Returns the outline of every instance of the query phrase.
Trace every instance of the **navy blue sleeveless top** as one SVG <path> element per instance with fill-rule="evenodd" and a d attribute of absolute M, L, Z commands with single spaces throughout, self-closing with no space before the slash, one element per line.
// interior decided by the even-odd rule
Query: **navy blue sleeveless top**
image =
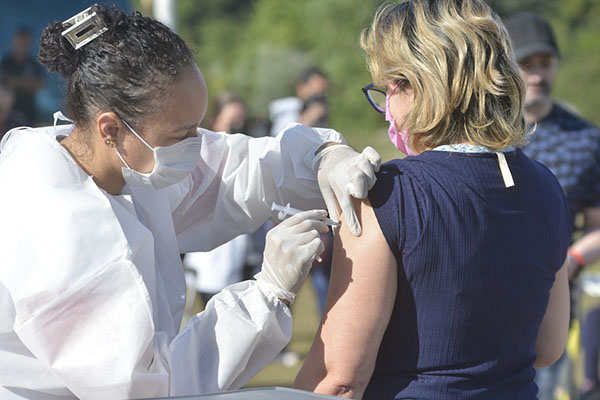
<path fill-rule="evenodd" d="M 571 219 L 562 189 L 547 168 L 517 150 L 505 154 L 516 186 L 505 188 L 496 155 L 492 153 L 462 153 L 439 151 L 426 151 L 418 156 L 392 161 L 383 165 L 369 197 L 383 233 L 398 262 L 398 289 L 393 313 L 380 347 L 373 375 L 364 395 L 364 399 L 536 399 L 537 388 L 534 382 L 535 343 L 556 273 L 564 261 L 571 234 Z"/>

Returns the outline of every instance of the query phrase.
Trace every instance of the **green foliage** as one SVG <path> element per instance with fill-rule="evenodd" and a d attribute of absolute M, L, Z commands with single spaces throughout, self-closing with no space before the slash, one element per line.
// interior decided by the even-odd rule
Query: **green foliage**
<path fill-rule="evenodd" d="M 561 2 L 557 8 L 557 13 L 551 17 L 557 34 L 561 56 L 557 81 L 554 93 L 555 97 L 565 102 L 576 109 L 584 117 L 593 122 L 596 126 L 600 126 L 600 115 L 598 111 L 600 107 L 600 0 L 570 0 L 566 2 Z"/>
<path fill-rule="evenodd" d="M 375 126 L 381 126 L 380 117 L 369 109 L 360 88 L 371 81 L 366 69 L 364 56 L 358 44 L 359 32 L 368 25 L 374 11 L 379 4 L 379 0 L 306 0 L 299 2 L 282 2 L 278 0 L 265 0 L 245 1 L 231 0 L 215 2 L 210 0 L 179 0 L 178 8 L 179 20 L 179 32 L 196 51 L 198 63 L 209 84 L 209 91 L 212 96 L 223 90 L 233 90 L 246 98 L 253 112 L 261 117 L 267 117 L 268 103 L 277 98 L 293 95 L 295 83 L 305 69 L 313 65 L 319 66 L 329 75 L 331 87 L 330 105 L 332 125 L 341 130 L 347 128 L 372 130 Z"/>
<path fill-rule="evenodd" d="M 530 11 L 542 14 L 544 15 L 550 12 L 552 12 L 557 2 L 550 0 L 485 0 L 490 7 L 502 17 L 505 17 L 517 11 Z"/>
<path fill-rule="evenodd" d="M 363 142 L 366 134 L 386 127 L 383 119 L 369 109 L 360 89 L 371 80 L 366 68 L 364 55 L 358 43 L 360 33 L 369 23 L 376 8 L 381 4 L 382 0 L 312 0 L 292 1 L 270 0 L 178 0 L 179 32 L 196 51 L 198 63 L 209 85 L 209 94 L 213 96 L 224 90 L 233 90 L 246 98 L 254 115 L 267 118 L 269 102 L 277 98 L 293 95 L 296 80 L 308 66 L 317 65 L 329 75 L 331 84 L 330 97 L 331 123 L 336 129 L 358 135 Z M 531 10 L 549 17 L 555 27 L 563 55 L 555 92 L 557 98 L 570 104 L 581 112 L 583 116 L 599 124 L 600 93 L 597 89 L 600 75 L 600 0 L 487 0 L 490 5 L 503 17 L 519 10 Z"/>

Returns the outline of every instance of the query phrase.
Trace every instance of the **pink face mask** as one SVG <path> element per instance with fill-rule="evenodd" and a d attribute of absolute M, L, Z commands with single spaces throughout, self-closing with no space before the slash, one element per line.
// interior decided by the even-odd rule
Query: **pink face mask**
<path fill-rule="evenodd" d="M 418 154 L 407 144 L 409 132 L 405 130 L 398 132 L 393 116 L 391 115 L 389 103 L 391 97 L 400 84 L 404 82 L 404 80 L 400 80 L 393 89 L 386 97 L 386 107 L 385 120 L 389 122 L 390 124 L 388 131 L 388 134 L 391 141 L 395 146 L 398 149 L 404 153 L 409 156 L 414 156 Z"/>

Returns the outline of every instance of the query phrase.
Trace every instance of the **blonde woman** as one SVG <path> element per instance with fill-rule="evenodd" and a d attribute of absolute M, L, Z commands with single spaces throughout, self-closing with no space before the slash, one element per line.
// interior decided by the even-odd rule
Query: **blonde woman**
<path fill-rule="evenodd" d="M 568 284 L 564 263 L 571 227 L 563 193 L 552 173 L 517 149 L 527 136 L 522 114 L 524 89 L 505 29 L 497 16 L 480 0 L 410 0 L 381 7 L 360 39 L 374 83 L 364 89 L 370 103 L 390 121 L 389 135 L 394 145 L 410 156 L 384 164 L 368 199 L 358 203 L 363 230 L 362 237 L 353 237 L 344 225 L 336 236 L 331 280 L 324 317 L 311 350 L 295 382 L 295 387 L 350 398 L 397 399 L 536 399 L 535 367 L 551 364 L 561 355 L 566 340 L 568 321 Z M 380 88 L 380 102 L 372 92 Z"/>

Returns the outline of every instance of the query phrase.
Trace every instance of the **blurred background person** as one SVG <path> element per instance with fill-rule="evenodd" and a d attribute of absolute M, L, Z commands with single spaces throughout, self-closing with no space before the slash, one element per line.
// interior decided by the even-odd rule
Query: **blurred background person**
<path fill-rule="evenodd" d="M 271 136 L 275 136 L 281 130 L 290 122 L 299 122 L 302 109 L 304 104 L 309 97 L 326 97 L 329 85 L 328 79 L 325 73 L 318 68 L 313 66 L 307 69 L 302 75 L 296 84 L 295 88 L 296 94 L 294 97 L 287 97 L 275 100 L 269 104 L 269 112 L 271 123 Z"/>
<path fill-rule="evenodd" d="M 566 258 L 571 282 L 571 319 L 576 317 L 576 297 L 579 291 L 573 283 L 582 268 L 596 262 L 600 256 L 600 133 L 597 128 L 553 100 L 552 91 L 555 84 L 560 54 L 552 27 L 546 19 L 532 12 L 519 12 L 508 17 L 505 22 L 513 43 L 515 56 L 526 84 L 525 113 L 526 121 L 533 132 L 529 137 L 529 143 L 522 149 L 528 156 L 542 163 L 552 171 L 563 188 L 571 214 L 573 218 L 582 215 L 583 225 L 575 228 L 583 232 L 571 245 Z M 557 385 L 562 381 L 563 391 L 572 385 L 569 364 L 566 353 L 556 364 L 537 370 L 536 381 L 540 390 L 538 395 L 541 400 L 555 399 Z M 593 371 L 586 371 L 589 376 L 584 386 L 584 392 L 598 389 L 597 365 Z M 595 323 L 587 326 L 600 336 Z M 593 337 L 587 332 L 586 337 Z M 593 357 L 586 354 L 586 358 Z"/>
<path fill-rule="evenodd" d="M 310 96 L 303 103 L 299 115 L 298 122 L 304 125 L 314 127 L 328 127 L 329 123 L 329 112 L 326 96 Z"/>
<path fill-rule="evenodd" d="M 248 134 L 249 126 L 248 127 L 249 115 L 248 107 L 242 98 L 236 94 L 231 92 L 224 92 L 218 96 L 214 102 L 210 118 L 209 118 L 207 128 L 217 132 L 236 133 L 241 133 Z"/>
<path fill-rule="evenodd" d="M 21 113 L 13 108 L 14 100 L 14 95 L 12 91 L 4 86 L 0 80 L 0 141 L 5 133 L 9 130 L 15 127 L 27 125 L 27 118 Z"/>
<path fill-rule="evenodd" d="M 6 86 L 13 91 L 15 97 L 13 106 L 15 110 L 21 112 L 27 119 L 27 125 L 35 125 L 37 122 L 36 95 L 44 83 L 42 68 L 36 60 L 31 54 L 32 42 L 32 35 L 29 28 L 22 26 L 16 30 L 11 43 L 11 51 L 3 57 L 0 63 L 0 77 Z"/>

